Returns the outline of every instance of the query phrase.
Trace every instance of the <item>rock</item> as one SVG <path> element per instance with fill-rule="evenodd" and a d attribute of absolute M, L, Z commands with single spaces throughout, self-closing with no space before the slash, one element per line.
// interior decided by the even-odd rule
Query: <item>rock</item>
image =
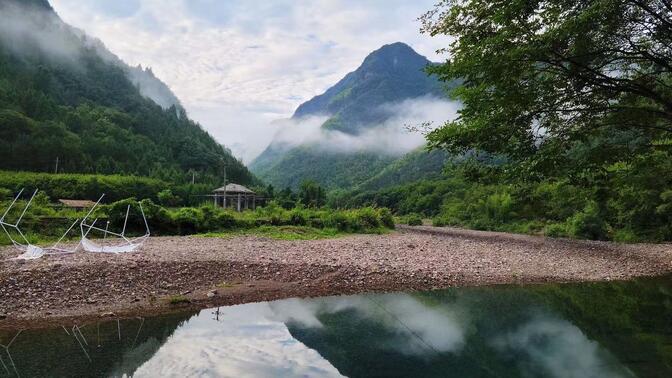
<path fill-rule="evenodd" d="M 105 312 L 100 315 L 100 317 L 114 317 L 115 315 L 115 313 L 111 312 Z"/>
<path fill-rule="evenodd" d="M 0 313 L 0 320 L 3 320 L 7 318 L 7 314 L 3 313 Z"/>
<path fill-rule="evenodd" d="M 216 296 L 217 295 L 217 291 L 216 290 L 212 290 L 208 292 L 207 295 L 208 298 L 212 298 Z"/>

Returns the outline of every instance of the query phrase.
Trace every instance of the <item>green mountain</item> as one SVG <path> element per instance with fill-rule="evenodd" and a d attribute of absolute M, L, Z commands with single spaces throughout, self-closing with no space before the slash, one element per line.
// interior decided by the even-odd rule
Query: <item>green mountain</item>
<path fill-rule="evenodd" d="M 344 188 L 350 189 L 370 180 L 386 180 L 383 178 L 373 179 L 380 171 L 385 177 L 393 176 L 394 165 L 388 168 L 386 174 L 381 171 L 401 158 L 399 150 L 379 148 L 374 149 L 366 148 L 353 152 L 350 146 L 332 144 L 358 138 L 391 121 L 394 105 L 410 99 L 443 97 L 445 92 L 442 84 L 435 78 L 427 75 L 424 70 L 431 62 L 404 43 L 394 43 L 382 47 L 368 55 L 360 66 L 322 94 L 300 105 L 292 117 L 297 123 L 311 116 L 329 116 L 321 126 L 326 139 L 321 143 L 295 145 L 278 142 L 273 143 L 249 166 L 260 178 L 278 187 L 297 187 L 303 180 L 311 179 L 330 189 Z M 437 155 L 417 154 L 417 159 L 437 159 Z M 328 139 L 334 133 L 347 138 Z"/>
<path fill-rule="evenodd" d="M 437 80 L 423 72 L 424 68 L 431 64 L 429 60 L 416 52 L 409 46 L 399 42 L 384 46 L 368 55 L 358 69 L 348 74 L 336 84 L 325 92 L 300 105 L 295 111 L 293 118 L 327 114 L 331 116 L 322 127 L 358 135 L 362 130 L 385 121 L 387 113 L 379 107 L 385 104 L 397 102 L 407 99 L 431 95 L 439 97 L 443 96 L 443 89 Z"/>
<path fill-rule="evenodd" d="M 101 42 L 64 23 L 45 0 L 0 0 L 0 170 L 54 171 L 57 158 L 60 172 L 133 174 L 155 177 L 172 181 L 181 181 L 191 177 L 187 172 L 196 172 L 201 182 L 219 183 L 225 168 L 229 179 L 246 185 L 256 180 L 246 167 L 188 116 L 173 93 L 148 69 L 130 67 L 106 49 Z"/>
<path fill-rule="evenodd" d="M 443 150 L 436 150 L 428 151 L 423 147 L 409 153 L 387 165 L 381 170 L 358 185 L 356 189 L 364 191 L 374 191 L 390 187 L 425 179 L 434 179 L 440 177 L 443 168 L 449 155 Z"/>

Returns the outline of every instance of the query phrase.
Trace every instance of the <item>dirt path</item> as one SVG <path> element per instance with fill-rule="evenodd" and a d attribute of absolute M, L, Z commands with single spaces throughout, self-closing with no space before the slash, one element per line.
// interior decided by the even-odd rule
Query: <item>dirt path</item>
<path fill-rule="evenodd" d="M 19 253 L 9 248 L 0 248 L 0 329 L 109 315 L 120 316 L 167 311 L 182 307 L 201 307 L 285 298 L 381 291 L 433 289 L 459 285 L 476 285 L 523 282 L 528 283 L 609 280 L 661 274 L 672 271 L 672 244 L 621 245 L 603 242 L 587 242 L 423 226 L 410 228 L 406 227 L 388 235 L 362 235 L 315 241 L 281 241 L 251 236 L 228 239 L 192 237 L 158 237 L 150 239 L 141 252 L 118 255 L 80 253 L 63 256 L 51 256 L 28 262 L 6 261 Z M 190 303 L 170 304 L 170 298 L 179 295 L 187 299 Z"/>

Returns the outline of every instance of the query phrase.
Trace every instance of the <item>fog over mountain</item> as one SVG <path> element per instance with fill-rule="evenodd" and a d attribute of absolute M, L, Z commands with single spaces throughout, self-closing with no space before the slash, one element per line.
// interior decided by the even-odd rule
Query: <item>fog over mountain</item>
<path fill-rule="evenodd" d="M 325 92 L 300 105 L 291 119 L 283 122 L 270 145 L 251 165 L 252 170 L 262 178 L 280 187 L 289 186 L 296 187 L 302 180 L 311 179 L 331 188 L 346 187 L 356 185 L 375 174 L 388 164 L 405 154 L 425 145 L 424 135 L 408 131 L 409 127 L 427 123 L 431 129 L 457 117 L 459 104 L 449 101 L 445 96 L 445 88 L 437 79 L 426 74 L 423 70 L 432 63 L 405 44 L 398 42 L 384 46 L 368 55 L 356 70 L 348 74 Z"/>

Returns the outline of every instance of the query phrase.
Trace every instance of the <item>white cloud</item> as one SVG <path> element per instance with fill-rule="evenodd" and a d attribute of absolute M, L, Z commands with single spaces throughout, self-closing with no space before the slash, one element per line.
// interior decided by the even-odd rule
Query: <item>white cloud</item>
<path fill-rule="evenodd" d="M 519 366 L 532 376 L 534 372 L 544 371 L 545 376 L 559 378 L 584 377 L 623 377 L 634 376 L 596 342 L 589 340 L 583 332 L 574 325 L 564 320 L 546 317 L 536 317 L 515 330 L 497 338 L 493 341 L 493 345 L 501 351 L 517 351 L 529 358 L 530 363 L 520 362 Z"/>
<path fill-rule="evenodd" d="M 176 330 L 159 350 L 134 373 L 135 377 L 259 377 L 342 377 L 337 369 L 333 366 L 318 353 L 292 337 L 284 323 L 274 320 L 275 314 L 268 303 L 224 307 L 221 316 L 224 322 L 218 323 L 211 319 L 211 310 L 205 310 Z M 291 306 L 287 305 L 286 309 L 291 312 Z"/>
<path fill-rule="evenodd" d="M 343 0 L 258 2 L 201 0 L 119 0 L 112 2 L 104 0 L 52 0 L 52 5 L 65 21 L 102 40 L 110 50 L 131 65 L 150 66 L 155 74 L 172 88 L 189 113 L 221 142 L 231 147 L 240 146 L 233 150 L 248 161 L 270 141 L 265 126 L 271 120 L 288 117 L 299 104 L 322 92 L 358 66 L 366 55 L 384 44 L 399 41 L 406 42 L 422 54 L 436 61 L 435 50 L 445 45 L 447 41 L 420 35 L 417 17 L 433 6 L 434 0 L 408 1 L 365 1 Z"/>
<path fill-rule="evenodd" d="M 358 135 L 353 135 L 335 130 L 326 130 L 320 126 L 327 120 L 328 116 L 316 117 L 310 117 L 294 120 L 285 120 L 277 124 L 278 131 L 272 142 L 287 148 L 303 145 L 312 145 L 328 151 L 346 153 L 365 151 L 371 151 L 395 155 L 402 155 L 425 144 L 426 140 L 421 133 L 408 131 L 408 126 L 416 126 L 426 122 L 431 122 L 430 127 L 437 127 L 448 121 L 456 118 L 459 105 L 455 102 L 429 97 L 422 97 L 395 103 L 388 103 L 373 111 L 380 111 L 388 117 L 385 122 L 375 125 L 364 125 L 364 132 Z"/>

